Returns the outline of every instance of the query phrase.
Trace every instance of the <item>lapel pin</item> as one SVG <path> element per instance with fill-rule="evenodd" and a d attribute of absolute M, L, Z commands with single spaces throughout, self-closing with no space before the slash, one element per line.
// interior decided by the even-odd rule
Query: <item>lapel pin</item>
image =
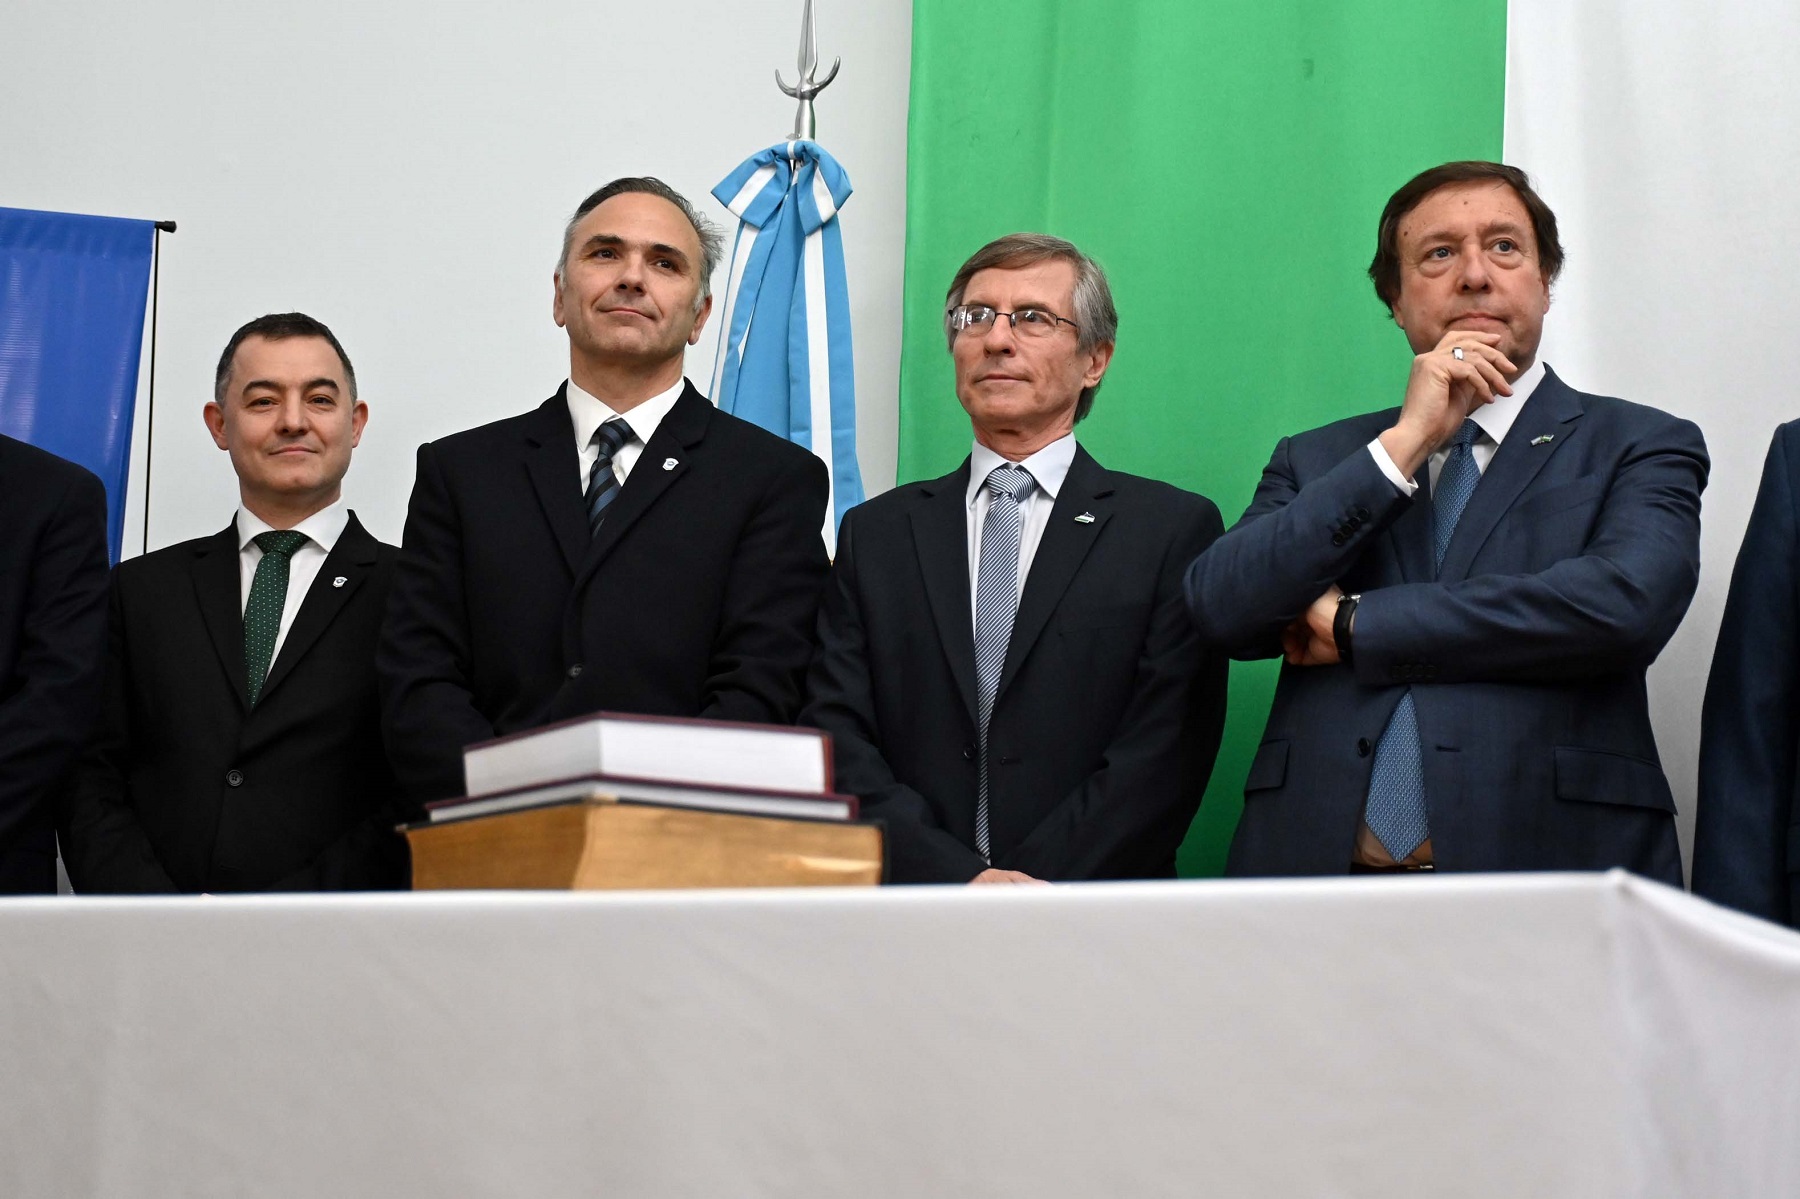
<path fill-rule="evenodd" d="M 1074 518 L 1076 523 L 1089 524 L 1093 523 L 1096 518 L 1091 512 L 1084 512 Z"/>
<path fill-rule="evenodd" d="M 343 576 L 336 576 L 333 581 L 333 588 L 341 588 L 347 584 L 347 577 Z"/>
<path fill-rule="evenodd" d="M 1530 445 L 1535 446 L 1546 444 L 1554 439 L 1554 434 L 1546 434 L 1537 437 L 1531 440 Z"/>
<path fill-rule="evenodd" d="M 669 471 L 673 470 L 678 464 L 677 458 L 669 457 L 664 460 L 662 464 L 662 469 Z"/>

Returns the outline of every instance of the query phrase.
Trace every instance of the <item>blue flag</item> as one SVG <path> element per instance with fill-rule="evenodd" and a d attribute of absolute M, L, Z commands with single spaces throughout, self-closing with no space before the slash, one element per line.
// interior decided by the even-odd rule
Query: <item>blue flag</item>
<path fill-rule="evenodd" d="M 751 157 L 714 189 L 713 195 L 740 219 L 730 267 L 712 394 L 719 407 L 810 449 L 828 465 L 833 488 L 823 531 L 828 549 L 834 553 L 836 528 L 844 512 L 864 499 L 856 449 L 853 355 L 849 304 L 838 212 L 853 190 L 843 169 L 815 141 L 797 140 L 778 144 Z"/>
<path fill-rule="evenodd" d="M 120 555 L 132 430 L 154 237 L 154 222 L 0 208 L 0 432 L 87 467 L 105 483 L 109 501 L 109 546 L 115 563 Z"/>

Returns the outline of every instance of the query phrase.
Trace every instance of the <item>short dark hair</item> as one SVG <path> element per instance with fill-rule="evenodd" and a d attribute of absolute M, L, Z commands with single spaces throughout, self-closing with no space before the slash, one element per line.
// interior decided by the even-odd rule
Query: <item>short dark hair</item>
<path fill-rule="evenodd" d="M 953 278 L 946 297 L 946 310 L 960 306 L 968 283 L 979 272 L 990 269 L 1018 269 L 1046 261 L 1067 261 L 1076 269 L 1072 317 L 1078 326 L 1078 347 L 1085 352 L 1099 345 L 1117 343 L 1118 316 L 1106 274 L 1100 264 L 1067 240 L 1046 234 L 1022 232 L 1006 235 L 987 243 L 966 260 Z M 1099 383 L 1080 391 L 1074 418 L 1079 423 L 1090 413 Z M 945 329 L 948 342 L 953 346 L 956 334 L 949 326 L 949 311 L 945 311 Z"/>
<path fill-rule="evenodd" d="M 343 367 L 352 400 L 357 397 L 357 384 L 353 367 L 337 338 L 325 324 L 299 311 L 261 316 L 241 326 L 230 338 L 219 360 L 215 373 L 214 401 L 223 404 L 235 355 L 244 341 L 256 336 L 272 342 L 294 338 L 313 337 L 326 341 L 336 353 Z"/>
<path fill-rule="evenodd" d="M 723 256 L 723 235 L 715 225 L 697 211 L 687 199 L 669 185 L 654 177 L 624 177 L 612 181 L 593 192 L 579 204 L 565 226 L 561 254 L 558 261 L 557 272 L 559 276 L 566 265 L 576 227 L 583 218 L 607 200 L 622 194 L 646 194 L 655 196 L 672 204 L 680 210 L 694 229 L 702 250 L 702 261 L 700 297 L 711 295 L 711 279 Z"/>
<path fill-rule="evenodd" d="M 1531 218 L 1540 269 L 1546 285 L 1554 282 L 1563 267 L 1564 257 L 1554 213 L 1532 188 L 1528 175 L 1519 168 L 1491 161 L 1469 160 L 1446 163 L 1417 174 L 1388 199 L 1378 224 L 1377 249 L 1367 271 L 1379 298 L 1392 311 L 1402 288 L 1398 236 L 1401 221 L 1430 194 L 1443 187 L 1460 183 L 1490 181 L 1507 184 L 1518 196 Z"/>

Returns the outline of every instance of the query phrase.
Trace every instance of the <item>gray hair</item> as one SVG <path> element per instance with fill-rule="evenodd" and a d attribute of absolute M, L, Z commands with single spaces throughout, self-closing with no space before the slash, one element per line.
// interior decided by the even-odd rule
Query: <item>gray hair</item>
<path fill-rule="evenodd" d="M 979 249 L 964 263 L 953 278 L 946 298 L 945 329 L 947 344 L 953 345 L 956 334 L 949 324 L 949 311 L 961 305 L 968 282 L 980 271 L 992 269 L 1016 269 L 1054 260 L 1070 262 L 1076 269 L 1072 318 L 1078 326 L 1078 348 L 1085 353 L 1102 344 L 1116 344 L 1118 316 L 1106 274 L 1100 264 L 1067 240 L 1046 234 L 1022 232 L 1002 236 Z M 1100 382 L 1081 391 L 1074 418 L 1079 422 L 1089 414 Z"/>
<path fill-rule="evenodd" d="M 671 203 L 681 211 L 695 231 L 702 250 L 700 289 L 696 299 L 696 310 L 712 292 L 712 277 L 724 255 L 724 238 L 720 229 L 696 210 L 686 198 L 662 181 L 653 177 L 624 177 L 608 183 L 585 198 L 566 223 L 556 273 L 559 279 L 567 262 L 576 228 L 582 219 L 604 202 L 618 195 L 635 193 L 652 195 Z"/>

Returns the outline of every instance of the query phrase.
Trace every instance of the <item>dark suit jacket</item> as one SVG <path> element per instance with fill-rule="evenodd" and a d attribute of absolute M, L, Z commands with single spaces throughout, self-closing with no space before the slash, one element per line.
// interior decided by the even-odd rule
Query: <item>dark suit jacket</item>
<path fill-rule="evenodd" d="M 379 656 L 389 754 L 404 787 L 420 800 L 463 792 L 462 748 L 473 742 L 600 710 L 789 724 L 797 712 L 818 598 L 827 567 L 822 532 L 828 487 L 825 466 L 814 454 L 715 408 L 690 384 L 652 436 L 594 538 L 589 535 L 572 424 L 562 390 L 532 412 L 421 446 L 402 552 Z"/>
<path fill-rule="evenodd" d="M 1201 799 L 1221 739 L 1227 662 L 1201 645 L 1181 605 L 1182 570 L 1223 528 L 1212 502 L 1161 483 L 1106 470 L 1078 448 L 1027 575 L 989 726 L 990 838 L 993 865 L 1053 880 L 1172 876 L 1175 855 Z M 862 798 L 864 814 L 886 825 L 890 882 L 967 882 L 986 866 L 975 849 L 977 700 L 966 521 L 969 462 L 953 474 L 899 488 L 851 510 L 840 528 L 837 557 L 821 615 L 804 722 L 832 734 L 839 787 Z"/>
<path fill-rule="evenodd" d="M 1346 873 L 1363 813 L 1375 745 L 1408 687 L 1415 697 L 1435 862 L 1441 871 L 1629 868 L 1679 887 L 1681 875 L 1671 792 L 1660 765 L 1647 708 L 1644 672 L 1676 629 L 1697 586 L 1700 495 L 1709 468 L 1703 440 L 1695 425 L 1650 408 L 1577 392 L 1548 371 L 1493 457 L 1458 523 L 1440 571 L 1434 576 L 1427 471 L 1417 498 L 1402 498 L 1365 447 L 1397 417 L 1397 409 L 1360 416 L 1280 441 L 1245 516 L 1192 565 L 1188 597 L 1202 632 L 1242 659 L 1277 656 L 1280 631 L 1333 583 L 1361 597 L 1352 640 L 1354 666 L 1283 667 L 1267 728 L 1246 780 L 1246 802 L 1227 868 L 1238 876 Z"/>
<path fill-rule="evenodd" d="M 1781 426 L 1773 437 L 1759 490 L 1736 563 L 1706 689 L 1703 716 L 1692 881 L 1696 894 L 1765 918 L 1800 928 L 1800 811 L 1793 802 L 1800 775 L 1800 510 L 1800 421 Z"/>
<path fill-rule="evenodd" d="M 84 468 L 14 439 L 0 435 L 0 893 L 55 891 L 54 795 L 84 741 L 99 706 L 108 561 L 106 496 L 99 480 Z"/>
<path fill-rule="evenodd" d="M 373 656 L 396 552 L 367 533 L 353 515 L 309 590 L 275 659 L 255 709 L 247 707 L 238 542 L 233 525 L 210 537 L 181 543 L 123 563 L 114 572 L 104 718 L 66 799 L 61 832 L 66 866 L 77 891 L 128 892 L 375 889 L 406 885 L 406 851 L 393 826 L 403 817 L 382 749 Z"/>

